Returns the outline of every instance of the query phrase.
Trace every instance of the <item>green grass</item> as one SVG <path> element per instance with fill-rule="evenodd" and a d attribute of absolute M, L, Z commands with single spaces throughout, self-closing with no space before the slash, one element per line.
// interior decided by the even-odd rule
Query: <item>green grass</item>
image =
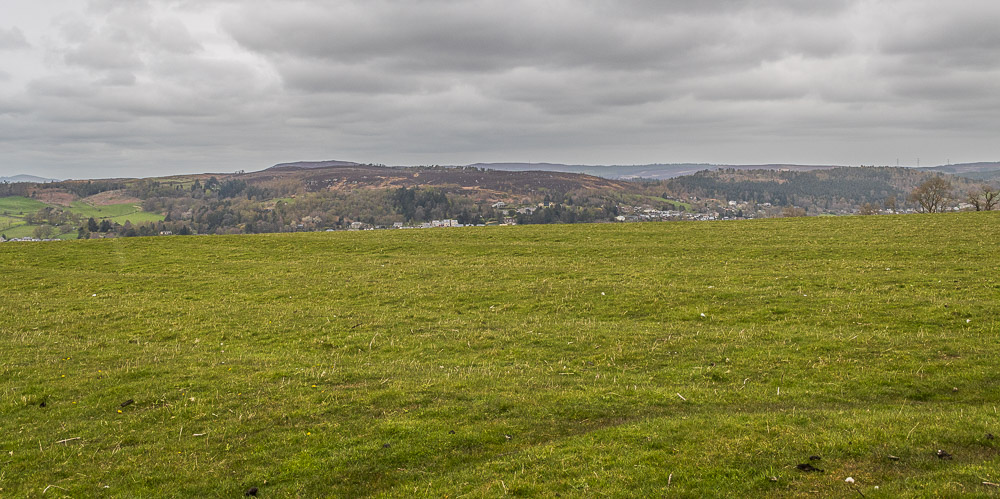
<path fill-rule="evenodd" d="M 861 497 L 843 482 L 850 475 L 866 497 L 998 495 L 981 481 L 1000 482 L 998 443 L 984 435 L 1000 433 L 1000 375 L 996 345 L 1000 307 L 1000 213 L 783 219 L 733 222 L 494 227 L 441 230 L 145 238 L 0 245 L 0 479 L 0 497 L 61 497 L 233 497 L 256 485 L 261 497 L 384 496 L 767 496 Z M 796 471 L 812 454 L 825 474 Z M 937 459 L 935 450 L 946 449 L 955 459 Z"/>
<path fill-rule="evenodd" d="M 142 211 L 141 206 L 129 203 L 95 206 L 79 200 L 72 202 L 70 207 L 52 205 L 24 197 L 0 197 L 0 233 L 6 234 L 10 238 L 31 237 L 37 225 L 25 225 L 22 214 L 36 213 L 39 209 L 49 206 L 63 209 L 86 218 L 92 217 L 99 221 L 105 219 L 123 225 L 127 222 L 135 224 L 163 221 L 165 217 L 160 214 Z M 64 239 L 76 238 L 76 232 L 69 234 L 62 234 L 57 237 Z"/>
<path fill-rule="evenodd" d="M 34 237 L 35 229 L 39 226 L 35 225 L 20 225 L 0 231 L 0 234 L 3 234 L 12 239 L 15 238 Z M 74 230 L 62 234 L 54 230 L 50 238 L 55 239 L 75 239 L 78 237 L 78 233 Z"/>
<path fill-rule="evenodd" d="M 78 200 L 71 203 L 70 210 L 84 217 L 92 217 L 96 219 L 108 218 L 130 214 L 142 210 L 139 206 L 131 203 L 127 203 L 98 206 L 91 205 L 83 201 Z"/>
<path fill-rule="evenodd" d="M 0 230 L 22 224 L 23 222 L 21 218 L 0 215 Z"/>
<path fill-rule="evenodd" d="M 164 215 L 142 211 L 140 206 L 132 203 L 128 203 L 94 206 L 82 201 L 77 200 L 71 204 L 70 211 L 86 218 L 92 217 L 99 221 L 103 219 L 107 219 L 115 223 L 123 224 L 127 221 L 134 223 L 155 222 L 164 220 Z"/>
<path fill-rule="evenodd" d="M 22 224 L 15 226 L 9 227 L 1 231 L 0 232 L 10 238 L 32 237 L 37 226 L 33 225 L 26 225 Z"/>
<path fill-rule="evenodd" d="M 0 214 L 7 213 L 11 215 L 16 215 L 32 213 L 48 205 L 40 201 L 20 196 L 12 196 L 8 197 L 0 197 Z"/>
<path fill-rule="evenodd" d="M 648 204 L 660 205 L 665 204 L 671 204 L 684 210 L 690 211 L 691 207 L 690 203 L 687 203 L 676 200 L 669 199 L 657 196 L 648 196 L 636 194 L 628 194 L 622 196 L 623 202 L 631 204 L 643 205 Z"/>

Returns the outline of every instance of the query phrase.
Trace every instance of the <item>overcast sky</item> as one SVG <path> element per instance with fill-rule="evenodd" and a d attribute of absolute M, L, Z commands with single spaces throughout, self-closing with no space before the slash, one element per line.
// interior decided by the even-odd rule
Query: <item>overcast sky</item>
<path fill-rule="evenodd" d="M 1000 2 L 993 0 L 333 0 L 162 0 L 0 0 L 0 176 L 26 173 L 62 179 L 264 169 L 277 162 L 330 159 L 405 165 L 511 161 L 595 164 L 698 163 L 773 163 L 914 165 L 1000 160 Z"/>

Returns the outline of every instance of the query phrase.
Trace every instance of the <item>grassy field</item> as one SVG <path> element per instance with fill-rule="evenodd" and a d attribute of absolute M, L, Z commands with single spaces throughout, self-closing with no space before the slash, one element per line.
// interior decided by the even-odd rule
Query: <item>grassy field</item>
<path fill-rule="evenodd" d="M 127 221 L 134 223 L 155 222 L 164 220 L 164 215 L 141 211 L 141 206 L 131 203 L 116 204 L 96 206 L 91 205 L 82 201 L 75 201 L 71 204 L 70 211 L 86 218 L 93 218 L 98 221 L 106 218 L 112 222 L 123 224 Z"/>
<path fill-rule="evenodd" d="M 0 231 L 6 229 L 15 227 L 24 224 L 23 220 L 17 217 L 12 217 L 8 216 L 0 215 Z"/>
<path fill-rule="evenodd" d="M 91 217 L 98 221 L 105 219 L 123 225 L 128 221 L 134 224 L 163 221 L 165 217 L 160 214 L 142 211 L 140 206 L 130 203 L 95 206 L 79 200 L 72 202 L 69 207 L 50 205 L 40 201 L 23 197 L 0 197 L 0 232 L 11 238 L 31 237 L 37 225 L 29 225 L 24 222 L 23 215 L 34 213 L 43 208 L 50 206 L 71 212 L 84 218 L 84 222 Z M 64 234 L 52 237 L 69 238 L 76 238 L 75 230 L 72 234 Z"/>
<path fill-rule="evenodd" d="M 15 197 L 0 197 L 0 232 L 6 233 L 10 237 L 25 237 L 20 235 L 11 235 L 15 233 L 19 234 L 25 232 L 25 236 L 30 236 L 33 231 L 34 227 L 28 228 L 24 228 L 24 224 L 23 215 L 35 212 L 41 208 L 47 206 L 45 203 L 25 197 L 13 196 Z"/>
<path fill-rule="evenodd" d="M 1000 212 L 929 215 L 783 219 L 732 222 L 498 227 L 404 231 L 144 238 L 0 244 L 0 497 L 235 497 L 256 486 L 260 497 L 385 496 L 760 496 L 867 497 L 999 495 L 1000 465 L 998 450 L 1000 385 L 997 346 L 1000 305 Z M 825 472 L 802 472 L 795 465 L 808 463 Z"/>
<path fill-rule="evenodd" d="M 36 226 L 21 223 L 17 225 L 8 227 L 1 231 L 0 232 L 10 238 L 34 237 L 33 236 Z"/>
<path fill-rule="evenodd" d="M 7 213 L 14 215 L 22 215 L 37 211 L 47 205 L 43 202 L 28 198 L 19 196 L 12 196 L 10 197 L 0 197 L 0 214 Z"/>

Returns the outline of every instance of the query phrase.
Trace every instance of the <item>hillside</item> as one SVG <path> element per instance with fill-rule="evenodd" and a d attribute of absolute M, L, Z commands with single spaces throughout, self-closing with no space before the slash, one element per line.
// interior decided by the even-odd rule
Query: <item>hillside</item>
<path fill-rule="evenodd" d="M 576 496 L 856 496 L 844 480 L 849 475 L 866 497 L 994 495 L 982 482 L 999 483 L 997 353 L 992 346 L 999 327 L 1000 212 L 875 217 L 833 217 L 705 223 L 488 227 L 454 230 L 145 238 L 1 246 L 0 309 L 0 494 L 5 496 L 236 497 L 256 486 L 260 497 Z M 825 472 L 800 472 L 798 464 L 811 464 Z"/>
<path fill-rule="evenodd" d="M 951 174 L 971 179 L 975 181 L 1000 182 L 1000 162 L 980 162 L 978 163 L 956 164 L 952 165 L 940 166 L 926 169 L 928 170 Z"/>
<path fill-rule="evenodd" d="M 295 169 L 302 169 L 325 168 L 332 167 L 355 166 L 361 166 L 359 163 L 335 160 L 329 160 L 327 161 L 303 161 L 277 164 L 267 169 L 270 170 Z"/>
<path fill-rule="evenodd" d="M 60 189 L 44 189 L 33 197 L 17 196 L 0 197 L 0 234 L 10 239 L 32 237 L 63 239 L 78 238 L 77 228 L 85 225 L 87 220 L 92 218 L 96 224 L 106 223 L 121 226 L 162 221 L 165 216 L 155 213 L 143 212 L 140 200 L 121 195 L 121 191 L 108 191 L 82 199 Z"/>
<path fill-rule="evenodd" d="M 917 208 L 906 200 L 908 194 L 923 181 L 939 173 L 906 168 L 878 167 L 843 167 L 811 171 L 752 170 L 724 169 L 700 172 L 694 175 L 677 178 L 666 182 L 666 191 L 681 198 L 690 197 L 714 199 L 755 205 L 796 206 L 806 209 L 810 214 L 844 214 L 857 212 L 859 206 L 866 204 L 898 210 Z M 964 177 L 948 176 L 957 200 L 961 200 L 965 192 L 977 188 L 980 184 Z"/>
<path fill-rule="evenodd" d="M 22 183 L 26 182 L 33 183 L 38 183 L 55 182 L 59 180 L 30 175 L 20 174 L 19 175 L 9 176 L 4 176 L 0 177 L 0 183 Z"/>
<path fill-rule="evenodd" d="M 575 173 L 528 171 L 498 171 L 467 167 L 390 167 L 333 161 L 288 163 L 252 173 L 184 175 L 158 178 L 69 181 L 46 184 L 0 184 L 0 199 L 30 199 L 38 203 L 34 213 L 19 212 L 17 220 L 9 219 L 0 229 L 7 237 L 23 237 L 46 225 L 62 237 L 108 237 L 163 234 L 217 234 L 283 232 L 442 225 L 467 225 L 611 221 L 618 215 L 617 205 L 624 200 L 665 209 L 679 209 L 685 204 L 660 197 L 663 193 L 640 184 Z M 111 228 L 101 224 L 103 219 L 77 209 L 81 203 L 97 206 L 114 203 L 136 205 L 129 225 L 117 216 Z"/>
<path fill-rule="evenodd" d="M 350 164 L 331 165 L 321 163 L 305 165 L 278 165 L 263 171 L 241 175 L 239 179 L 250 184 L 262 184 L 282 180 L 294 180 L 301 183 L 310 191 L 332 190 L 341 191 L 362 188 L 376 189 L 413 188 L 437 188 L 447 192 L 470 195 L 480 199 L 498 200 L 548 191 L 562 193 L 581 190 L 627 190 L 632 186 L 627 183 L 584 174 L 546 171 L 500 171 L 469 167 L 448 168 L 444 167 L 392 167 Z"/>
<path fill-rule="evenodd" d="M 480 168 L 508 171 L 550 171 L 574 173 L 581 173 L 613 179 L 636 179 L 663 180 L 692 174 L 705 170 L 728 169 L 804 171 L 834 168 L 834 166 L 825 166 L 782 164 L 741 165 L 720 165 L 687 163 L 677 164 L 617 165 L 572 165 L 548 163 L 478 163 L 469 166 Z"/>
<path fill-rule="evenodd" d="M 779 216 L 917 211 L 918 205 L 907 198 L 918 184 L 941 173 L 906 168 L 836 167 L 785 165 L 741 166 L 706 170 L 668 180 L 633 179 L 619 180 L 581 173 L 518 169 L 516 164 L 493 165 L 511 170 L 470 167 L 390 167 L 338 161 L 284 163 L 252 173 L 186 175 L 143 179 L 78 180 L 41 184 L 0 184 L 0 199 L 31 199 L 33 212 L 0 210 L 0 239 L 25 237 L 98 238 L 125 236 L 258 233 L 505 224 L 528 224 L 765 218 Z M 944 209 L 961 209 L 971 190 L 982 192 L 981 182 L 949 174 L 953 188 Z M 620 167 L 620 175 L 641 173 L 636 167 Z"/>

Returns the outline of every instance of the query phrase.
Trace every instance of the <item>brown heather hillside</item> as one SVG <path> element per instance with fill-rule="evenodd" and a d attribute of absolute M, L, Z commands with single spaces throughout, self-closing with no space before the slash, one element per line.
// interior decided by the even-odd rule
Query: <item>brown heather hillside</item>
<path fill-rule="evenodd" d="M 239 179 L 251 184 L 264 184 L 275 181 L 289 180 L 301 182 L 308 192 L 327 191 L 342 191 L 367 188 L 376 189 L 401 188 L 437 188 L 445 192 L 481 198 L 504 198 L 536 194 L 547 191 L 563 193 L 581 190 L 630 192 L 635 190 L 635 184 L 583 174 L 539 171 L 500 171 L 463 167 L 454 168 L 432 167 L 405 168 L 363 165 L 350 165 L 313 168 L 282 167 L 240 175 Z"/>

